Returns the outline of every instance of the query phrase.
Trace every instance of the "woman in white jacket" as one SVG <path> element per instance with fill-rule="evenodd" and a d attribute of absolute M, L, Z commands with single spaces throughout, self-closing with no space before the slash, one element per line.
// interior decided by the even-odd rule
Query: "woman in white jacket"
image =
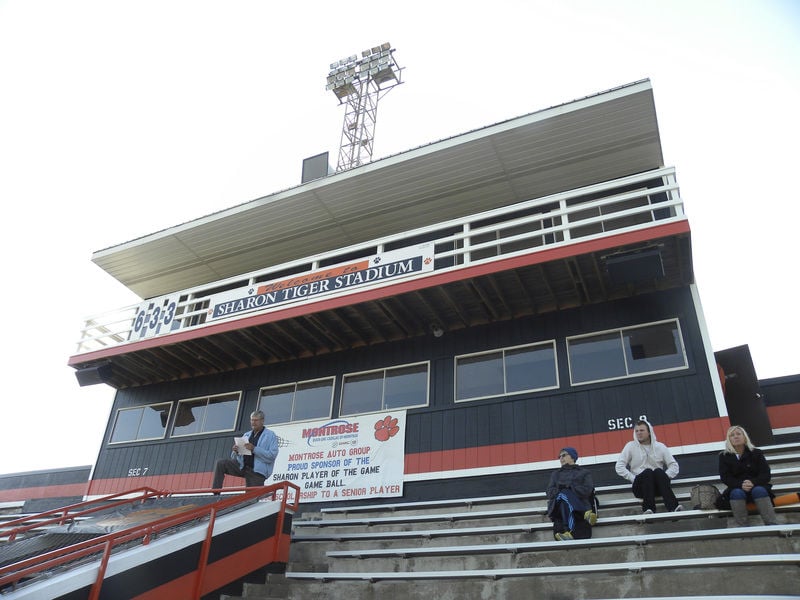
<path fill-rule="evenodd" d="M 679 466 L 666 445 L 658 441 L 651 425 L 644 418 L 636 422 L 633 432 L 633 440 L 625 445 L 616 463 L 616 473 L 631 483 L 634 496 L 642 499 L 642 510 L 646 515 L 656 512 L 655 496 L 661 496 L 668 512 L 683 510 L 671 488 L 670 481 L 679 473 Z"/>

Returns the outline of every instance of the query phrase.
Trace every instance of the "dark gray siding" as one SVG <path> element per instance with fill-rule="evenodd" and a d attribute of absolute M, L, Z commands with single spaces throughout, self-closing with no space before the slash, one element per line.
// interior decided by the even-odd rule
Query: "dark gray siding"
<path fill-rule="evenodd" d="M 420 361 L 431 361 L 430 406 L 408 411 L 405 454 L 410 454 L 524 442 L 607 432 L 609 417 L 645 414 L 655 423 L 666 424 L 719 416 L 690 290 L 686 288 L 633 297 L 622 300 L 450 332 L 440 338 L 428 337 L 385 344 L 281 364 L 154 386 L 123 390 L 117 394 L 113 410 L 123 407 L 243 390 L 238 431 L 248 428 L 248 415 L 256 406 L 259 387 L 334 375 L 336 379 L 334 415 L 338 414 L 338 400 L 342 374 Z M 690 368 L 678 371 L 575 387 L 570 386 L 565 337 L 673 318 L 679 318 Z M 560 389 L 454 404 L 454 355 L 551 339 L 557 340 Z M 186 438 L 104 446 L 98 461 L 95 479 L 126 477 L 129 468 L 148 466 L 150 474 L 208 473 L 215 459 L 229 453 L 231 432 Z"/>

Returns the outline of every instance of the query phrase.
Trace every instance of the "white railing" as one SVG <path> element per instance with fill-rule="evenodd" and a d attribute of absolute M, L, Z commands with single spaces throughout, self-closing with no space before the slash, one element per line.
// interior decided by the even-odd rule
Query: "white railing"
<path fill-rule="evenodd" d="M 674 171 L 669 167 L 548 196 L 393 235 L 188 289 L 149 302 L 150 311 L 146 312 L 147 302 L 92 317 L 85 322 L 77 348 L 77 355 L 135 341 L 133 334 L 140 331 L 146 319 L 157 319 L 168 310 L 172 329 L 151 333 L 150 337 L 171 333 L 177 324 L 181 332 L 206 326 L 211 299 L 219 290 L 260 285 L 276 279 L 297 278 L 337 264 L 418 245 L 422 242 L 433 242 L 435 273 L 544 250 L 619 233 L 685 219 Z M 319 300 L 315 298 L 297 301 L 302 304 Z M 429 272 L 409 277 L 426 277 Z"/>

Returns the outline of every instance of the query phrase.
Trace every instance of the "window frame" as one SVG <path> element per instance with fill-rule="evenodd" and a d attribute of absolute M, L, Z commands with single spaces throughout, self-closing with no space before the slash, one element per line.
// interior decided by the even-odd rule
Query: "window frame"
<path fill-rule="evenodd" d="M 180 399 L 175 402 L 176 419 L 181 403 L 195 401 L 205 399 L 207 408 L 210 400 L 225 396 L 237 396 L 236 407 L 234 411 L 233 424 L 231 428 L 227 429 L 220 429 L 209 431 L 202 431 L 180 434 L 175 432 L 175 424 L 173 421 L 170 431 L 169 437 L 170 439 L 213 434 L 225 432 L 236 431 L 237 427 L 239 412 L 241 408 L 242 400 L 242 390 L 239 391 L 205 395 Z"/>
<path fill-rule="evenodd" d="M 312 379 L 260 387 L 258 394 L 257 410 L 264 410 L 261 405 L 262 397 L 264 391 L 272 389 L 286 388 L 290 386 L 294 386 L 291 412 L 293 417 L 288 421 L 283 421 L 274 423 L 270 422 L 270 426 L 277 425 L 284 425 L 294 423 L 299 423 L 323 419 L 328 419 L 332 418 L 333 405 L 335 396 L 336 376 L 330 376 Z M 328 380 L 331 382 L 330 391 L 330 399 L 328 407 L 328 415 L 320 417 L 313 417 L 302 419 L 294 419 L 296 397 L 298 385 L 309 384 Z M 264 411 L 268 416 L 268 412 Z"/>
<path fill-rule="evenodd" d="M 498 348 L 453 356 L 453 393 L 454 403 L 472 402 L 487 399 L 551 390 L 560 388 L 560 380 L 558 364 L 558 356 L 556 339 L 550 339 L 530 343 Z M 549 346 L 552 350 L 555 379 L 555 385 L 549 385 L 528 389 L 509 392 L 508 387 L 506 359 L 506 352 L 527 348 L 533 348 L 539 346 Z M 501 353 L 503 372 L 503 393 L 458 399 L 458 363 L 459 359 L 467 358 L 498 353 Z"/>
<path fill-rule="evenodd" d="M 566 352 L 569 371 L 569 383 L 573 387 L 632 378 L 642 377 L 688 369 L 689 364 L 685 341 L 681 326 L 680 318 L 673 318 L 610 329 L 566 337 Z M 665 324 L 674 324 L 678 334 L 679 352 L 683 359 L 683 365 L 669 368 L 636 373 L 631 373 L 628 361 L 628 353 L 630 349 L 625 343 L 625 332 Z M 627 374 L 617 376 L 577 382 L 573 382 L 573 367 L 570 349 L 570 343 L 574 340 L 579 340 L 606 335 L 614 333 L 618 334 L 624 367 Z"/>
<path fill-rule="evenodd" d="M 114 445 L 140 442 L 145 441 L 163 440 L 167 438 L 168 428 L 172 415 L 174 404 L 173 402 L 156 402 L 142 405 L 123 407 L 117 409 L 111 429 L 108 436 L 107 445 Z M 162 436 L 154 437 L 139 438 L 113 441 L 113 437 L 119 415 L 122 411 L 141 410 L 144 412 L 144 409 L 156 406 L 167 406 L 168 408 L 166 423 L 163 428 Z M 139 428 L 141 425 L 141 417 L 139 423 Z"/>
<path fill-rule="evenodd" d="M 430 406 L 431 370 L 431 360 L 425 360 L 386 367 L 342 374 L 342 380 L 339 401 L 339 417 L 351 417 L 382 412 L 389 410 L 405 410 L 413 408 L 420 408 Z M 424 365 L 426 374 L 425 397 L 425 403 L 399 407 L 389 408 L 385 408 L 386 376 L 387 372 L 415 366 Z M 346 413 L 343 412 L 345 397 L 345 390 L 348 377 L 353 377 L 383 372 L 382 382 L 381 407 L 376 409 L 362 412 Z"/>

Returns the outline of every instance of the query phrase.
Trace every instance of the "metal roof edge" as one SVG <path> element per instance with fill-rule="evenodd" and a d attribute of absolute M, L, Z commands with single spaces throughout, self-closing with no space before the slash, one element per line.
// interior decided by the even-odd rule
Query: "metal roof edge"
<path fill-rule="evenodd" d="M 435 141 L 396 154 L 381 158 L 367 164 L 334 174 L 235 205 L 231 207 L 112 246 L 93 252 L 91 258 L 93 262 L 121 251 L 147 243 L 214 221 L 265 205 L 291 196 L 301 191 L 309 191 L 391 166 L 465 143 L 544 120 L 550 118 L 634 94 L 652 90 L 652 85 L 649 79 L 643 79 L 560 104 Z"/>

